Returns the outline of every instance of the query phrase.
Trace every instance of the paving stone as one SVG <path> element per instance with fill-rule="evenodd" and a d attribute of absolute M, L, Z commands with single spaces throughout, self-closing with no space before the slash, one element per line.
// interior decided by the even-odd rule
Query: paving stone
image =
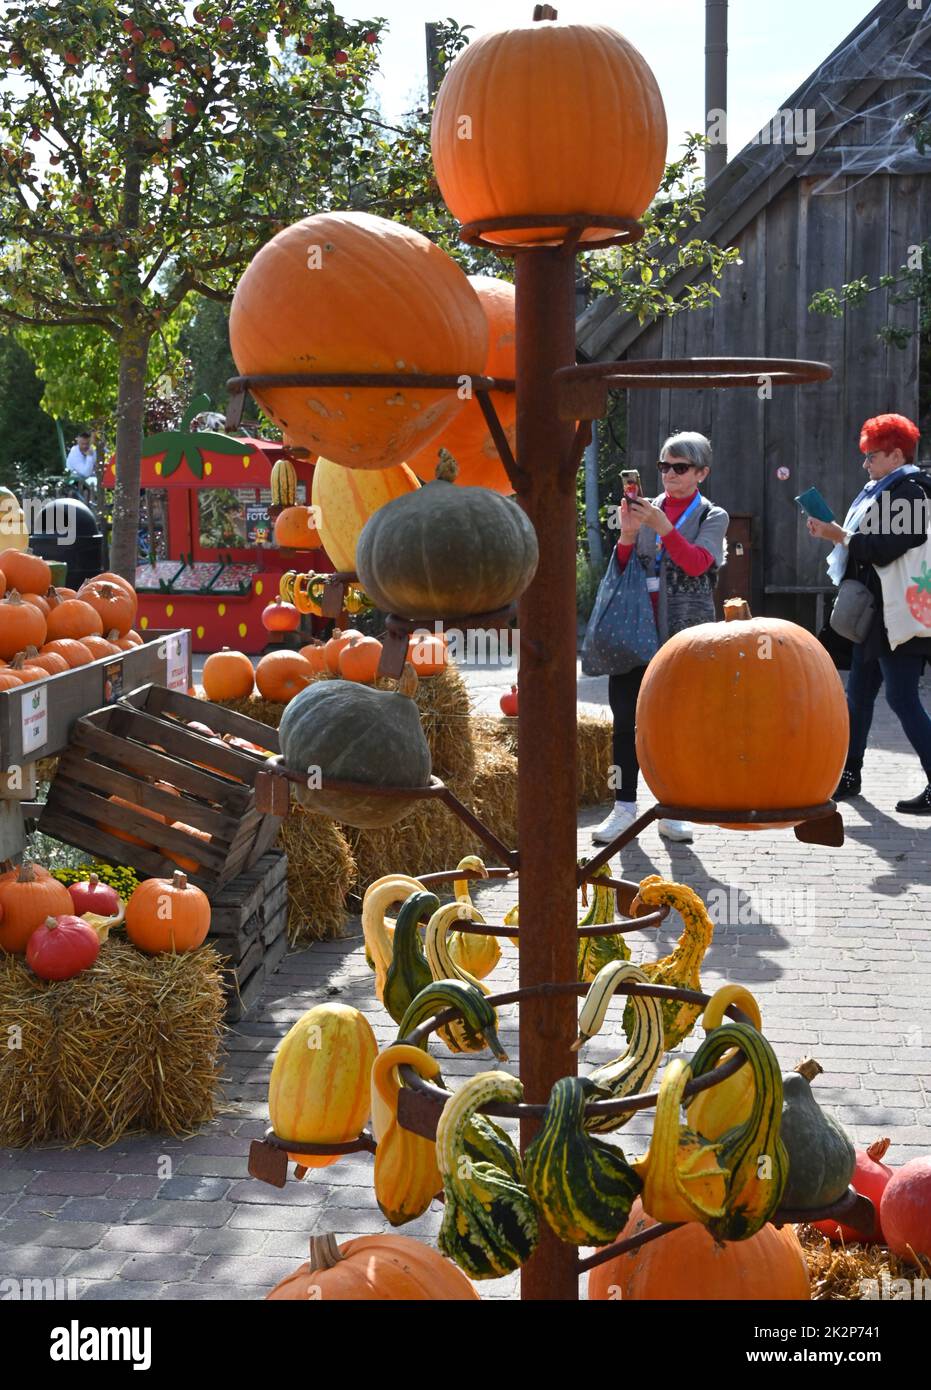
<path fill-rule="evenodd" d="M 100 1242 L 101 1249 L 120 1251 L 132 1251 L 152 1253 L 164 1253 L 184 1251 L 190 1247 L 195 1232 L 185 1226 L 169 1227 L 135 1224 L 116 1227 L 103 1235 Z"/>
<path fill-rule="evenodd" d="M 120 1279 L 124 1281 L 141 1280 L 147 1281 L 158 1280 L 173 1282 L 192 1278 L 202 1262 L 197 1256 L 175 1253 L 151 1253 L 135 1252 L 124 1258 L 120 1268 Z"/>
<path fill-rule="evenodd" d="M 236 1209 L 231 1203 L 220 1201 L 206 1202 L 156 1199 L 133 1203 L 123 1218 L 126 1224 L 140 1223 L 146 1225 L 178 1225 L 184 1227 L 211 1227 L 224 1225 Z"/>
<path fill-rule="evenodd" d="M 133 1174 L 122 1174 L 113 1181 L 106 1194 L 108 1199 L 116 1199 L 128 1201 L 155 1197 L 163 1183 L 156 1177 Z"/>
<path fill-rule="evenodd" d="M 24 1244 L 17 1248 L 0 1251 L 0 1278 L 22 1275 L 29 1277 L 56 1277 L 60 1275 L 69 1262 L 76 1258 L 72 1249 Z"/>
<path fill-rule="evenodd" d="M 103 1194 L 113 1184 L 112 1176 L 106 1172 L 44 1172 L 34 1176 L 27 1189 L 31 1193 L 63 1194 L 69 1196 L 94 1196 Z"/>
<path fill-rule="evenodd" d="M 245 1229 L 235 1229 L 228 1226 L 223 1228 L 205 1229 L 195 1234 L 190 1246 L 191 1253 L 197 1255 L 227 1255 L 245 1257 L 265 1253 L 275 1255 L 287 1252 L 276 1249 L 266 1252 L 264 1248 L 268 1237 L 262 1231 Z M 306 1253 L 307 1243 L 305 1239 L 304 1248 Z"/>
<path fill-rule="evenodd" d="M 232 1184 L 226 1179 L 189 1175 L 179 1175 L 162 1182 L 157 1195 L 160 1200 L 177 1198 L 200 1202 L 211 1202 L 219 1200 L 226 1196 Z"/>
<path fill-rule="evenodd" d="M 67 1277 L 73 1277 L 82 1279 L 107 1280 L 115 1279 L 126 1259 L 124 1252 L 95 1249 L 77 1252 L 63 1271 Z"/>
<path fill-rule="evenodd" d="M 225 1302 L 246 1301 L 262 1301 L 272 1285 L 263 1285 L 259 1286 L 193 1282 L 189 1284 L 175 1284 L 163 1286 L 159 1296 L 161 1301 L 221 1301 Z"/>
<path fill-rule="evenodd" d="M 197 1278 L 199 1283 L 216 1281 L 233 1285 L 243 1285 L 264 1286 L 266 1292 L 294 1269 L 294 1261 L 286 1257 L 213 1255 L 205 1258 L 198 1271 Z"/>

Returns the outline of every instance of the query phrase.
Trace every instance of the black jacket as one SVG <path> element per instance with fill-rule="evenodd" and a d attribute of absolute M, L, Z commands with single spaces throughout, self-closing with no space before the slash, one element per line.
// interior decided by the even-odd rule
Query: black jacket
<path fill-rule="evenodd" d="M 890 653 L 883 615 L 882 583 L 873 565 L 885 566 L 925 541 L 931 509 L 931 479 L 923 472 L 904 476 L 879 496 L 861 521 L 858 532 L 851 537 L 845 578 L 856 578 L 865 584 L 877 599 L 878 607 L 873 624 L 863 644 L 865 658 L 873 659 Z M 916 637 L 896 648 L 896 654 L 922 655 L 931 660 L 931 638 Z M 890 524 L 882 532 L 879 527 L 884 516 Z"/>

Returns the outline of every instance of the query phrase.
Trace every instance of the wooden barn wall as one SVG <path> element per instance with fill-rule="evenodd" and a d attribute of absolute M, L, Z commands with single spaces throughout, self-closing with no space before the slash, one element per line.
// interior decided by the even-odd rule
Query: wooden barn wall
<path fill-rule="evenodd" d="M 742 264 L 726 273 L 719 300 L 708 310 L 683 313 L 649 327 L 630 349 L 629 357 L 766 355 L 821 359 L 835 368 L 830 383 L 797 388 L 775 388 L 767 400 L 755 390 L 630 391 L 628 401 L 628 436 L 631 466 L 640 467 L 647 490 L 659 487 L 654 466 L 663 438 L 679 429 L 697 429 L 713 440 L 715 463 L 707 493 L 732 513 L 749 513 L 754 517 L 753 603 L 757 610 L 783 614 L 811 624 L 815 603 L 764 595 L 766 586 L 826 585 L 824 546 L 810 541 L 793 498 L 806 487 L 817 486 L 840 517 L 864 479 L 857 438 L 864 418 L 892 410 L 916 418 L 918 407 L 917 343 L 904 350 L 884 346 L 875 335 L 884 322 L 915 323 L 915 306 L 890 309 L 886 292 L 873 293 L 864 305 L 838 319 L 808 312 L 811 294 L 865 274 L 872 279 L 897 270 L 931 221 L 931 177 L 877 174 L 866 178 L 832 178 L 828 191 L 818 192 L 819 177 L 800 178 L 791 183 L 752 221 L 738 239 Z"/>

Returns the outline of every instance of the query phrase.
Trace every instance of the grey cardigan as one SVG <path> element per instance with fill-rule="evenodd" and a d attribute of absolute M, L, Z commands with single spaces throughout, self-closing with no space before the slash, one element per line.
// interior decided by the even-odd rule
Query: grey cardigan
<path fill-rule="evenodd" d="M 708 551 L 713 556 L 713 564 L 709 570 L 696 577 L 689 576 L 671 560 L 664 547 L 661 553 L 657 622 L 659 640 L 662 644 L 671 636 L 685 628 L 715 619 L 713 592 L 718 570 L 726 563 L 726 534 L 730 517 L 723 509 L 704 499 L 702 506 L 689 516 L 678 530 L 684 539 Z M 636 553 L 648 576 L 653 576 L 658 536 L 650 527 L 640 526 L 635 544 Z M 666 495 L 662 493 L 651 501 L 658 506 Z"/>

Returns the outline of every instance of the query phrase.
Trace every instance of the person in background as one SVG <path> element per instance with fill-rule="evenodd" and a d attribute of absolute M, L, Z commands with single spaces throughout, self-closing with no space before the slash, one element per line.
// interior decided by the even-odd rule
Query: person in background
<path fill-rule="evenodd" d="M 91 433 L 85 430 L 78 433 L 75 443 L 69 452 L 66 461 L 66 469 L 83 482 L 86 488 L 96 486 L 97 451 Z"/>
<path fill-rule="evenodd" d="M 718 569 L 725 563 L 728 513 L 703 497 L 699 489 L 709 475 L 713 454 L 709 440 L 697 432 L 681 432 L 668 438 L 662 448 L 658 468 L 664 491 L 654 499 L 623 500 L 617 558 L 621 570 L 629 563 L 643 564 L 654 608 L 660 645 L 682 629 L 715 619 L 713 590 Z M 639 770 L 635 746 L 635 715 L 637 699 L 646 667 L 641 667 L 625 674 L 609 676 L 609 701 L 614 721 L 613 760 L 619 775 L 615 805 L 607 819 L 592 832 L 595 843 L 609 843 L 635 820 Z M 693 836 L 689 823 L 662 818 L 658 824 L 659 833 L 670 840 L 691 841 Z M 687 711 L 667 711 L 669 718 L 681 718 Z"/>
<path fill-rule="evenodd" d="M 837 586 L 844 578 L 859 579 L 875 597 L 877 608 L 865 641 L 854 643 L 847 686 L 850 733 L 847 761 L 834 800 L 848 799 L 860 795 L 862 766 L 872 721 L 876 696 L 884 684 L 888 704 L 896 715 L 923 768 L 927 786 L 917 796 L 896 802 L 897 812 L 931 816 L 931 720 L 919 697 L 919 681 L 925 660 L 931 660 L 931 638 L 915 637 L 891 649 L 886 632 L 882 585 L 874 566 L 886 566 L 926 540 L 931 510 L 931 481 L 913 462 L 920 433 L 914 422 L 898 414 L 884 414 L 865 421 L 861 431 L 860 448 L 865 457 L 863 466 L 871 479 L 852 503 L 843 525 L 809 518 L 806 527 L 814 537 L 836 543 L 828 558 L 828 573 Z M 888 492 L 888 502 L 869 502 L 879 492 Z"/>

